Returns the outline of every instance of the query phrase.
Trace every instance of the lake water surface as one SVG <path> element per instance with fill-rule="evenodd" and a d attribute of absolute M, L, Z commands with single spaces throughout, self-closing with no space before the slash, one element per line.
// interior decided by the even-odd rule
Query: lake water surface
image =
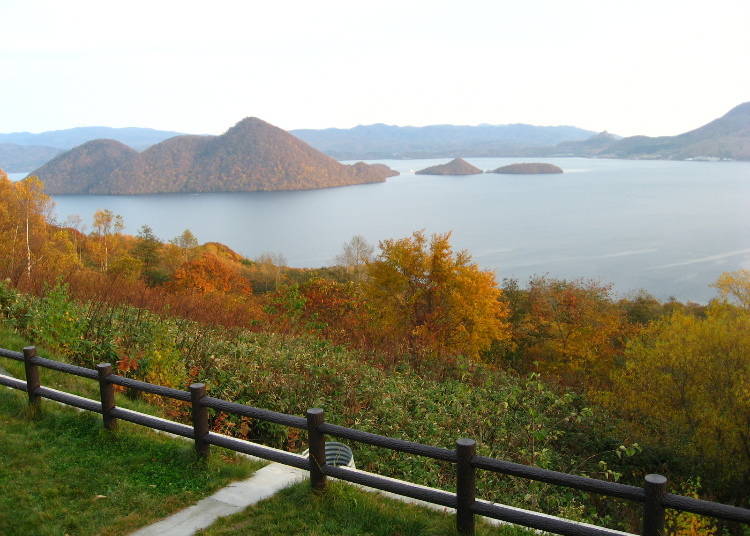
<path fill-rule="evenodd" d="M 750 267 L 750 162 L 683 162 L 555 158 L 534 160 L 555 163 L 566 171 L 561 175 L 533 175 L 417 176 L 411 172 L 449 159 L 378 161 L 400 171 L 402 175 L 377 184 L 307 191 L 211 194 L 169 194 L 138 196 L 55 196 L 58 220 L 76 213 L 89 222 L 95 210 L 107 208 L 123 216 L 129 233 L 148 223 L 161 239 L 170 239 L 189 227 L 201 242 L 219 241 L 252 258 L 264 252 L 283 253 L 291 266 L 312 267 L 331 264 L 345 242 L 358 233 L 374 244 L 385 238 L 404 237 L 421 228 L 430 233 L 452 231 L 454 246 L 468 249 L 481 267 L 496 271 L 498 278 L 515 277 L 523 282 L 534 273 L 563 278 L 593 278 L 613 283 L 620 294 L 642 287 L 660 298 L 706 301 L 715 294 L 709 286 L 721 272 Z M 485 170 L 523 160 L 515 158 L 468 158 L 470 162 Z"/>

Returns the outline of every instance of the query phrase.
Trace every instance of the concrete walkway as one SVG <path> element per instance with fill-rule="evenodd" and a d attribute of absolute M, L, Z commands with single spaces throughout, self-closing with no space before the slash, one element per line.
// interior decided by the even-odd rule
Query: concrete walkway
<path fill-rule="evenodd" d="M 233 483 L 197 503 L 162 520 L 132 533 L 131 536 L 190 536 L 199 530 L 211 526 L 218 518 L 231 515 L 275 494 L 279 491 L 303 480 L 310 476 L 307 471 L 302 470 L 276 463 L 272 463 L 255 472 L 253 476 L 246 480 Z"/>

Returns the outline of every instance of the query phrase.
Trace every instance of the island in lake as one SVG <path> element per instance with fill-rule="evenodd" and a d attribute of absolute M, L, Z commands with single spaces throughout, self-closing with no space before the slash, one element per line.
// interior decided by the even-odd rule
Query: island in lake
<path fill-rule="evenodd" d="M 297 190 L 380 182 L 399 173 L 384 165 L 359 163 L 345 166 L 283 130 L 256 118 L 246 118 L 220 136 L 205 136 L 183 135 L 170 138 L 139 152 L 116 140 L 93 140 L 60 155 L 32 173 L 45 182 L 47 192 L 53 194 L 133 194 L 259 191 L 264 190 Z"/>
<path fill-rule="evenodd" d="M 517 163 L 500 167 L 494 170 L 488 172 L 488 173 L 509 174 L 554 174 L 563 173 L 563 170 L 559 167 L 555 165 L 547 163 Z"/>
<path fill-rule="evenodd" d="M 433 166 L 417 171 L 416 174 L 423 175 L 468 175 L 481 174 L 482 170 L 460 158 L 456 158 L 445 164 Z"/>

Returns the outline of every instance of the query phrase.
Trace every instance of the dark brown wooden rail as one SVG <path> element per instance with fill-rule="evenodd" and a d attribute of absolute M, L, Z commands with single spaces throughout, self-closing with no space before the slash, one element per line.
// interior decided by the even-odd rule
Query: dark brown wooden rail
<path fill-rule="evenodd" d="M 304 418 L 206 396 L 205 384 L 194 384 L 186 391 L 155 385 L 113 374 L 111 365 L 103 362 L 95 370 L 63 363 L 37 356 L 35 347 L 25 347 L 21 353 L 0 348 L 0 356 L 23 362 L 27 381 L 0 375 L 0 385 L 26 392 L 32 405 L 37 405 L 42 397 L 103 415 L 104 427 L 114 430 L 118 419 L 193 439 L 199 455 L 205 456 L 213 445 L 309 471 L 312 487 L 319 490 L 325 487 L 327 476 L 439 505 L 456 509 L 456 529 L 461 536 L 474 534 L 474 515 L 480 515 L 556 534 L 571 536 L 616 536 L 624 533 L 480 500 L 475 497 L 475 471 L 481 469 L 631 501 L 643 504 L 642 536 L 663 535 L 666 508 L 750 524 L 750 510 L 743 508 L 666 493 L 666 478 L 660 475 L 646 475 L 643 488 L 549 470 L 476 455 L 476 443 L 470 439 L 458 439 L 455 449 L 442 448 L 370 433 L 325 422 L 323 409 L 309 409 Z M 325 439 L 327 435 L 447 462 L 456 465 L 456 493 L 443 491 L 343 467 L 328 466 L 325 462 Z M 208 425 L 208 409 L 244 416 L 308 431 L 309 454 L 307 458 L 211 432 Z M 114 385 L 192 403 L 192 426 L 154 417 L 115 406 Z M 100 402 L 41 386 L 39 367 L 50 369 L 98 381 L 100 385 Z"/>

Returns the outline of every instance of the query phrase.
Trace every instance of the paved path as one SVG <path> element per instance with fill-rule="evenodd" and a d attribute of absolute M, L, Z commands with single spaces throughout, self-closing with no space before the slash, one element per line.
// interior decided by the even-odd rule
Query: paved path
<path fill-rule="evenodd" d="M 308 477 L 309 472 L 276 463 L 272 463 L 255 472 L 253 476 L 246 480 L 233 483 L 197 503 L 162 520 L 132 533 L 131 536 L 190 536 L 199 530 L 210 526 L 218 519 L 238 512 Z"/>

